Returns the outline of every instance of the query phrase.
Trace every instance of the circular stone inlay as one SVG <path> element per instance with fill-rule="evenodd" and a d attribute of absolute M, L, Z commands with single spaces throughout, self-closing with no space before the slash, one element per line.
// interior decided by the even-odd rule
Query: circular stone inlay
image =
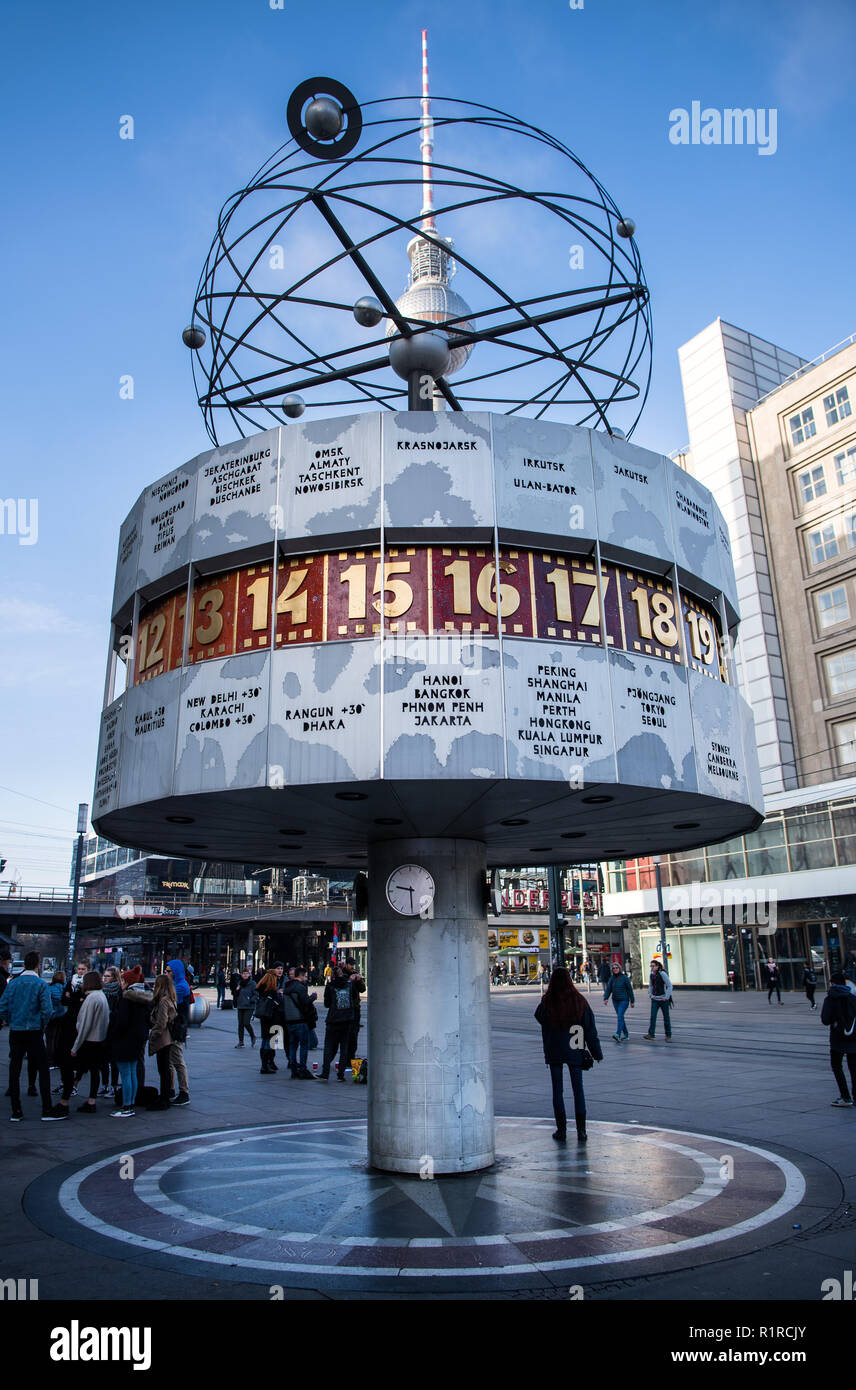
<path fill-rule="evenodd" d="M 433 1178 L 426 1158 L 425 1177 L 379 1173 L 367 1168 L 365 1122 L 340 1120 L 227 1129 L 161 1140 L 102 1157 L 67 1176 L 68 1168 L 40 1177 L 27 1192 L 26 1210 L 57 1237 L 121 1258 L 152 1263 L 212 1278 L 295 1285 L 446 1278 L 527 1283 L 548 1275 L 683 1255 L 745 1236 L 786 1215 L 804 1198 L 804 1178 L 791 1162 L 769 1151 L 717 1137 L 623 1124 L 591 1123 L 587 1146 L 555 1144 L 550 1122 L 521 1118 L 497 1120 L 497 1164 L 480 1173 Z"/>

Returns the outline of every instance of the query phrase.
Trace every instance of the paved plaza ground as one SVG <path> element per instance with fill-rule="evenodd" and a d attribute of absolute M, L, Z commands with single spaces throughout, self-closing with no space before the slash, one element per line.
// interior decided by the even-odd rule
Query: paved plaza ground
<path fill-rule="evenodd" d="M 2 1278 L 39 1279 L 39 1300 L 268 1299 L 274 1285 L 289 1299 L 472 1298 L 567 1299 L 572 1286 L 587 1300 L 821 1300 L 821 1283 L 853 1268 L 856 1249 L 856 1110 L 835 1109 L 826 1030 L 801 995 L 785 995 L 782 1008 L 758 995 L 679 991 L 673 1015 L 674 1041 L 645 1042 L 646 1000 L 628 1013 L 629 1044 L 613 1043 L 614 1011 L 591 994 L 606 1059 L 586 1076 L 590 1139 L 586 1148 L 553 1144 L 549 1080 L 533 1015 L 539 991 L 505 988 L 491 992 L 498 1133 L 496 1168 L 485 1174 L 424 1181 L 369 1173 L 365 1161 L 366 1086 L 292 1081 L 282 1063 L 276 1076 L 260 1076 L 257 1050 L 235 1050 L 235 1014 L 215 1011 L 189 1039 L 190 1106 L 114 1121 L 104 1100 L 93 1120 L 74 1114 L 66 1124 L 41 1125 L 39 1101 L 24 1099 L 26 1123 L 2 1127 Z"/>

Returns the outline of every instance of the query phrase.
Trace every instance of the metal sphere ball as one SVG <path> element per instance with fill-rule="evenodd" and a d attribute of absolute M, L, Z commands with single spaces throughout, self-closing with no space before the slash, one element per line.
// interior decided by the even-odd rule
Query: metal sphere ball
<path fill-rule="evenodd" d="M 283 412 L 289 418 L 295 419 L 300 417 L 305 411 L 305 401 L 299 394 L 290 394 L 284 398 L 282 405 Z"/>
<path fill-rule="evenodd" d="M 330 97 L 318 97 L 311 102 L 306 111 L 304 121 L 306 129 L 312 138 L 319 141 L 330 141 L 336 138 L 342 130 L 344 120 L 342 107 Z"/>
<path fill-rule="evenodd" d="M 372 296 L 363 296 L 354 303 L 353 314 L 356 321 L 361 327 L 375 327 L 384 316 L 385 312 L 380 302 Z"/>
<path fill-rule="evenodd" d="M 451 362 L 451 353 L 446 338 L 439 333 L 427 332 L 418 334 L 411 338 L 399 338 L 392 341 L 389 348 L 389 357 L 391 366 L 398 376 L 408 379 L 413 372 L 424 372 L 435 379 L 446 374 Z"/>
<path fill-rule="evenodd" d="M 631 218 L 624 217 L 618 222 L 616 230 L 621 237 L 628 239 L 632 238 L 636 229 L 635 221 Z"/>
<path fill-rule="evenodd" d="M 182 337 L 183 341 L 187 347 L 194 350 L 198 350 L 202 348 L 206 341 L 206 334 L 202 329 L 194 325 L 190 325 L 183 330 Z"/>

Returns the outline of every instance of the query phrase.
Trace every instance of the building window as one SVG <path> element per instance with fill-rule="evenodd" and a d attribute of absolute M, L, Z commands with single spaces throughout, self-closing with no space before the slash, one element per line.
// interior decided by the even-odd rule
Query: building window
<path fill-rule="evenodd" d="M 830 523 L 820 529 L 810 532 L 808 537 L 812 565 L 819 565 L 830 559 L 835 558 L 839 552 L 838 542 L 836 538 L 834 524 Z M 856 513 L 851 519 L 856 523 Z M 847 543 L 856 544 L 856 539 Z"/>
<path fill-rule="evenodd" d="M 833 393 L 823 398 L 823 403 L 826 414 L 827 426 L 833 426 L 851 415 L 851 407 L 848 394 L 848 390 L 846 386 L 838 389 Z"/>
<path fill-rule="evenodd" d="M 838 765 L 840 766 L 856 763 L 856 720 L 850 720 L 835 725 L 833 729 Z"/>
<path fill-rule="evenodd" d="M 849 605 L 845 587 L 841 585 L 816 594 L 816 603 L 820 628 L 825 629 L 846 621 L 849 617 Z"/>
<path fill-rule="evenodd" d="M 844 528 L 846 541 L 849 548 L 856 548 L 856 512 L 852 512 L 844 515 Z"/>
<path fill-rule="evenodd" d="M 823 463 L 798 474 L 798 480 L 801 493 L 801 499 L 804 505 L 827 494 L 827 489 Z"/>
<path fill-rule="evenodd" d="M 829 692 L 833 696 L 848 694 L 856 690 L 856 649 L 849 649 L 828 657 L 824 661 Z"/>
<path fill-rule="evenodd" d="M 816 426 L 813 413 L 813 407 L 808 407 L 800 413 L 793 415 L 789 421 L 793 446 L 799 446 L 816 434 Z"/>
<path fill-rule="evenodd" d="M 834 456 L 838 486 L 843 486 L 856 480 L 856 445 L 846 451 Z"/>

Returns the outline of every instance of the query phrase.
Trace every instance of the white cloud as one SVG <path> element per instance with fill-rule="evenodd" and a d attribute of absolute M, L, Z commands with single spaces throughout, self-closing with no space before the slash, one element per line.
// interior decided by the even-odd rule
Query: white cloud
<path fill-rule="evenodd" d="M 0 602 L 0 628 L 5 636 L 20 635 L 31 636 L 41 634 L 67 635 L 83 631 L 83 626 L 75 619 L 70 617 L 58 606 L 15 597 L 1 597 Z"/>

